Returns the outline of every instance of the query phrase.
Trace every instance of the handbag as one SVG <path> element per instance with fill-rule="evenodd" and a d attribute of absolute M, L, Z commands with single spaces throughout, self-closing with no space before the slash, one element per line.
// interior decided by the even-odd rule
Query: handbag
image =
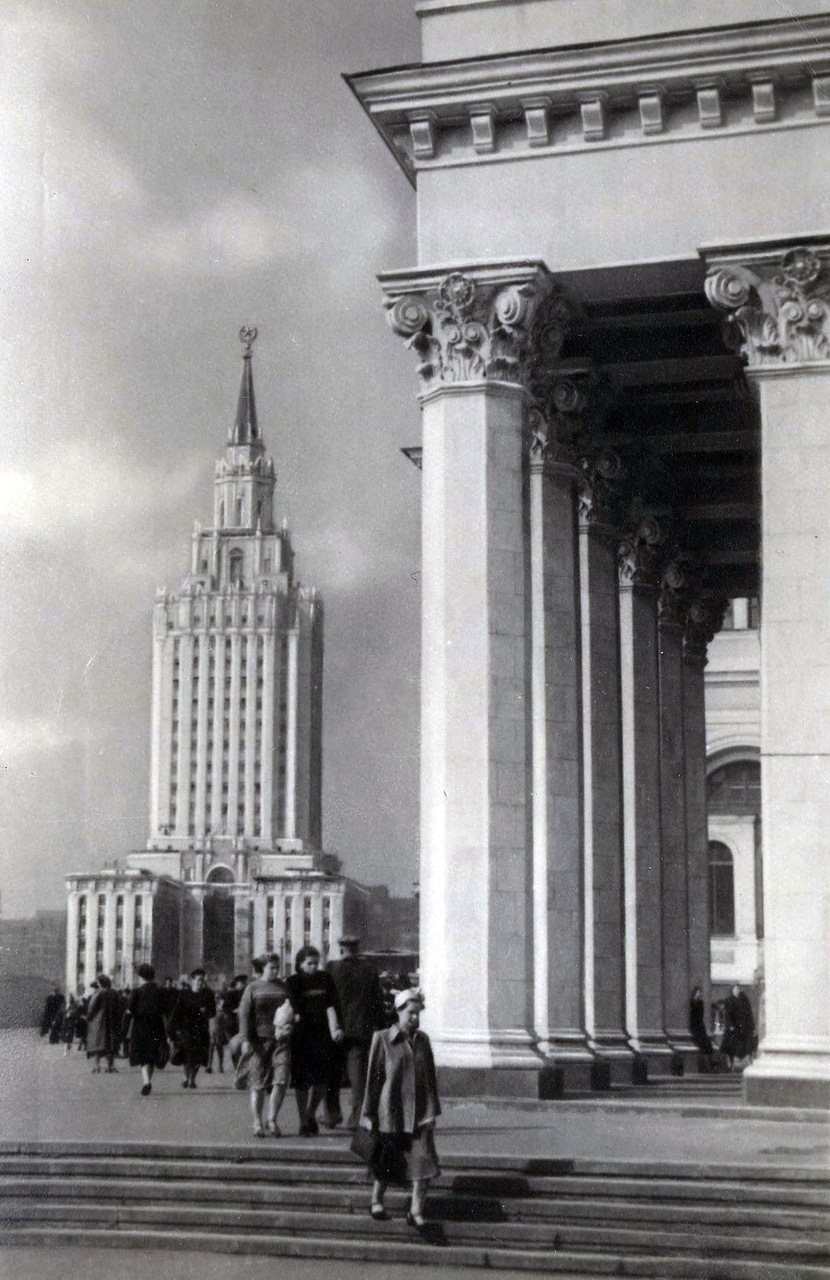
<path fill-rule="evenodd" d="M 363 1162 L 371 1168 L 380 1144 L 380 1137 L 376 1130 L 371 1131 L 359 1125 L 353 1133 L 349 1149 Z"/>

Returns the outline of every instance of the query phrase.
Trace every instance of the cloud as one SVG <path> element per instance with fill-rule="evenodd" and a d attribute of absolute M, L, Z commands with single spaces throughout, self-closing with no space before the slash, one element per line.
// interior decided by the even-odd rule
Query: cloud
<path fill-rule="evenodd" d="M 11 718 L 6 715 L 0 721 L 0 768 L 7 770 L 15 767 L 35 756 L 51 753 L 65 748 L 86 736 L 83 727 L 63 717 L 56 719 L 34 716 Z"/>
<path fill-rule="evenodd" d="M 52 543 L 91 528 L 105 529 L 108 536 L 133 527 L 136 521 L 150 522 L 154 511 L 171 512 L 183 498 L 192 495 L 204 478 L 205 462 L 203 455 L 183 457 L 174 465 L 139 463 L 114 448 L 110 453 L 80 440 L 63 442 L 48 454 L 33 458 L 29 464 L 0 469 L 0 529 L 5 540 L 19 538 Z"/>

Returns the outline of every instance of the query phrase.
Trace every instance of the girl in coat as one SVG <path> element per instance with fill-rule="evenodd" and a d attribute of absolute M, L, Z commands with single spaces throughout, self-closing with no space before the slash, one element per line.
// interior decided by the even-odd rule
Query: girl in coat
<path fill-rule="evenodd" d="M 340 1023 L 336 987 L 330 975 L 319 969 L 320 953 L 315 947 L 307 945 L 298 951 L 295 962 L 296 970 L 286 981 L 290 1000 L 296 1017 L 291 1038 L 291 1070 L 300 1120 L 299 1136 L 314 1136 L 319 1132 L 316 1111 L 325 1094 L 332 1071 L 334 1045 L 344 1039 Z"/>
<path fill-rule="evenodd" d="M 371 1048 L 360 1124 L 378 1135 L 377 1154 L 372 1168 L 375 1178 L 370 1209 L 371 1216 L 378 1221 L 385 1220 L 384 1195 L 388 1182 L 399 1181 L 412 1185 L 411 1205 L 407 1217 L 407 1223 L 420 1231 L 425 1227 L 424 1204 L 429 1180 L 440 1173 L 433 1137 L 435 1121 L 441 1112 L 434 1061 L 429 1038 L 418 1026 L 424 998 L 418 989 L 411 988 L 398 993 L 394 1002 L 396 1022 L 391 1028 L 374 1033 Z"/>

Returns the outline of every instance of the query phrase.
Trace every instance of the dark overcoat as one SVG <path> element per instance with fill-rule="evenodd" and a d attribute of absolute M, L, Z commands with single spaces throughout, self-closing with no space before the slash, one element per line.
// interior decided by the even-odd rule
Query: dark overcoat
<path fill-rule="evenodd" d="M 117 1054 L 120 1043 L 123 1015 L 123 1002 L 119 993 L 111 988 L 97 990 L 90 1001 L 87 1017 L 88 1022 L 86 1047 L 88 1055 L 99 1053 L 113 1056 Z"/>
<path fill-rule="evenodd" d="M 378 975 L 373 965 L 368 961 L 356 956 L 347 956 L 327 966 L 336 988 L 342 1023 L 342 1029 L 347 1040 L 362 1043 L 368 1046 L 375 1031 L 383 1027 L 385 1021 L 383 996 Z"/>

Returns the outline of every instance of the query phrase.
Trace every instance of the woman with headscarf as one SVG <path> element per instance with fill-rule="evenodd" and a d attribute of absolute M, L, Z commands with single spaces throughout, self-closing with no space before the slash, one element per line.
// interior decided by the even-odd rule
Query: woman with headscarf
<path fill-rule="evenodd" d="M 440 1173 L 433 1137 L 435 1122 L 441 1112 L 434 1061 L 429 1037 L 418 1027 L 424 998 L 418 989 L 411 988 L 398 993 L 395 999 L 396 1023 L 389 1029 L 376 1032 L 371 1045 L 366 1086 L 360 1124 L 374 1134 L 376 1139 L 370 1165 L 374 1180 L 370 1212 L 373 1219 L 380 1222 L 388 1217 L 384 1204 L 385 1187 L 390 1183 L 412 1184 L 412 1194 L 406 1222 L 420 1232 L 427 1226 L 424 1216 L 426 1192 L 429 1181 Z"/>

